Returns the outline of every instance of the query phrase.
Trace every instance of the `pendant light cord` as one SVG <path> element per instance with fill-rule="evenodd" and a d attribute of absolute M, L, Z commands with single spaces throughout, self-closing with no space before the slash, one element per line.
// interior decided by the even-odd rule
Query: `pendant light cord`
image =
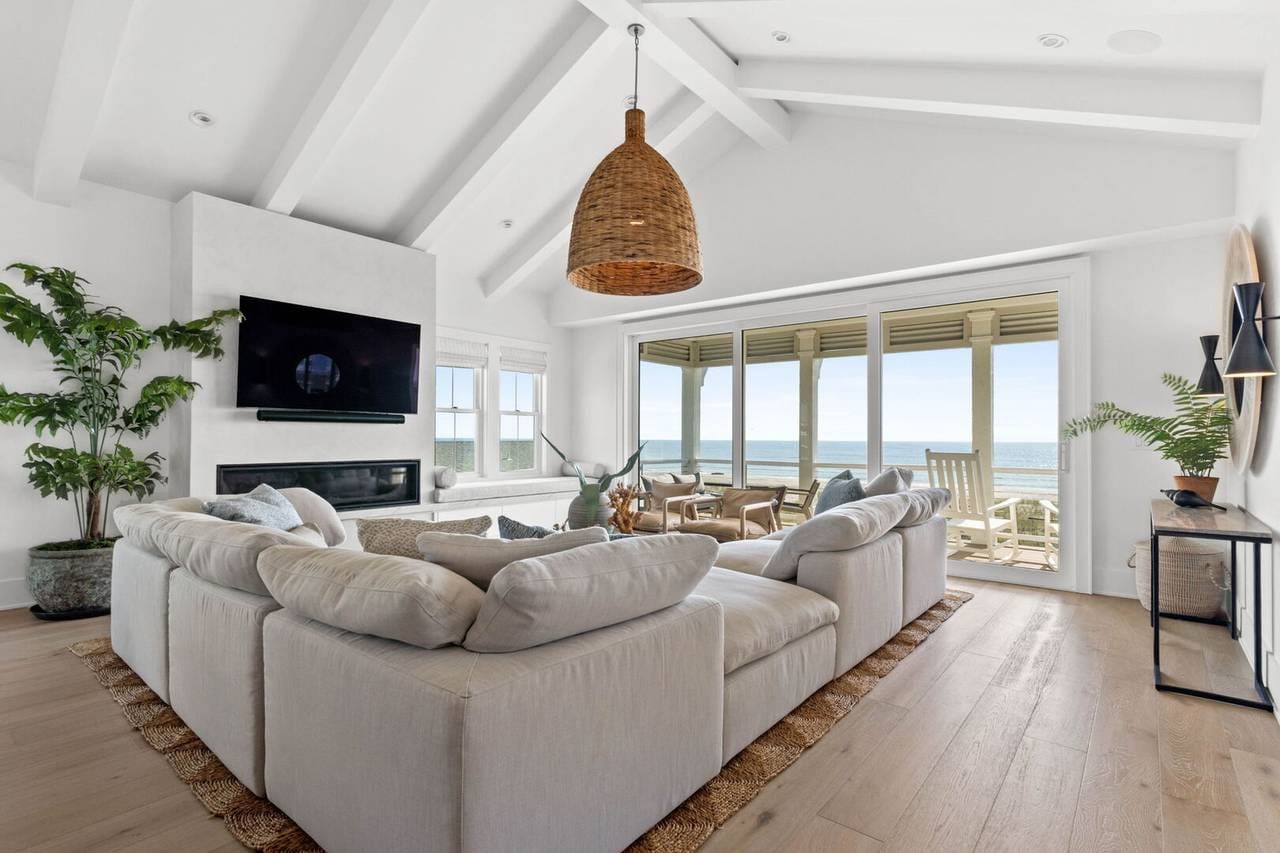
<path fill-rule="evenodd" d="M 634 68 L 632 109 L 638 109 L 638 70 L 639 44 L 640 30 L 633 30 L 634 40 Z"/>

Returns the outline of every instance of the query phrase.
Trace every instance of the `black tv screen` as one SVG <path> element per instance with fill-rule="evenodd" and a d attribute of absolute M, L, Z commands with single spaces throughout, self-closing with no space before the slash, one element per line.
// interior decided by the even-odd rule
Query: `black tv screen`
<path fill-rule="evenodd" d="M 240 297 L 240 309 L 245 317 L 239 325 L 239 358 L 237 376 L 237 406 L 252 407 L 411 414 L 417 412 L 420 328 L 417 324 L 340 312 L 246 296 Z"/>

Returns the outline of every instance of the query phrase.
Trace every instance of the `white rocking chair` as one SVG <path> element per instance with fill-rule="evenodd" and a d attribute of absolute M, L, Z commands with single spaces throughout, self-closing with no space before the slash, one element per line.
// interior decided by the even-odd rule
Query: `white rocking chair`
<path fill-rule="evenodd" d="M 1021 551 L 1016 506 L 1020 499 L 1010 498 L 1000 502 L 992 502 L 988 495 L 979 452 L 963 453 L 934 452 L 926 448 L 926 465 L 931 487 L 947 488 L 952 494 L 951 503 L 940 512 L 947 520 L 949 534 L 954 534 L 957 542 L 961 533 L 976 541 L 980 536 L 985 543 L 988 559 L 994 562 L 997 544 L 1010 544 L 1012 558 L 1016 559 Z M 1008 518 L 998 517 L 996 512 L 1008 509 Z"/>

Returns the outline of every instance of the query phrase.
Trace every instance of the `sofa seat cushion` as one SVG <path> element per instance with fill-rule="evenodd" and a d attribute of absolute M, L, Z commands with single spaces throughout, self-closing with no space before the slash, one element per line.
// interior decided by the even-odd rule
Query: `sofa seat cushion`
<path fill-rule="evenodd" d="M 789 643 L 825 625 L 833 624 L 839 616 L 839 609 L 834 603 L 818 594 L 798 586 L 721 568 L 712 568 L 693 593 L 719 601 L 724 611 L 725 629 L 725 675 L 779 650 Z"/>
<path fill-rule="evenodd" d="M 569 530 L 539 538 L 517 539 L 498 539 L 475 535 L 437 532 L 423 532 L 416 537 L 416 548 L 425 560 L 443 566 L 467 579 L 481 589 L 488 589 L 495 575 L 509 564 L 519 560 L 544 556 L 582 546 L 607 542 L 609 538 L 607 530 L 601 527 L 590 527 L 576 530 Z"/>
<path fill-rule="evenodd" d="M 715 563 L 717 567 L 753 575 L 761 576 L 765 566 L 780 546 L 780 539 L 762 538 L 761 539 L 732 541 L 721 544 Z"/>
<path fill-rule="evenodd" d="M 716 551 L 715 543 L 704 537 L 673 534 L 630 538 L 579 547 L 557 553 L 513 562 L 495 575 L 486 592 L 481 610 L 462 644 L 469 650 L 480 652 L 513 652 L 641 617 L 676 604 L 688 596 L 711 567 Z"/>
<path fill-rule="evenodd" d="M 259 571 L 272 596 L 286 608 L 303 616 L 349 631 L 383 637 L 430 649 L 459 643 L 473 623 L 483 601 L 483 594 L 473 583 L 443 567 L 420 559 L 339 549 L 277 547 L 266 550 L 259 559 Z"/>

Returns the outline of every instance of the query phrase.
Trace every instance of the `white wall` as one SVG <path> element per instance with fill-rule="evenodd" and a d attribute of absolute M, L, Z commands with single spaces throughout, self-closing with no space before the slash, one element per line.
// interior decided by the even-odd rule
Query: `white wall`
<path fill-rule="evenodd" d="M 1126 408 L 1157 414 L 1172 412 L 1169 393 L 1159 380 L 1164 371 L 1195 379 L 1203 365 L 1198 337 L 1219 332 L 1221 312 L 1221 273 L 1225 259 L 1225 234 L 1097 252 L 1091 256 L 1093 356 L 1091 386 L 1094 401 L 1110 400 Z M 1111 430 L 1092 437 L 1093 532 L 1093 577 L 1095 593 L 1134 596 L 1134 572 L 1125 565 L 1134 542 L 1148 536 L 1148 503 L 1162 489 L 1171 487 L 1175 468 L 1136 439 Z M 1228 462 L 1218 464 L 1220 499 L 1239 502 L 1244 486 Z"/>
<path fill-rule="evenodd" d="M 1094 253 L 1091 257 L 1092 394 L 1094 401 L 1111 400 L 1127 407 L 1155 412 L 1170 411 L 1170 399 L 1159 378 L 1165 370 L 1194 378 L 1200 370 L 1198 336 L 1217 330 L 1219 278 L 1224 256 L 1225 233 L 1191 239 L 1131 246 Z M 1125 565 L 1133 543 L 1146 534 L 1148 501 L 1162 488 L 1171 487 L 1172 467 L 1136 441 L 1112 432 L 1097 436 L 1092 440 L 1092 578 L 1095 592 L 1116 595 L 1134 595 L 1133 571 Z M 607 323 L 574 329 L 574 453 L 583 459 L 618 464 L 627 454 L 618 439 L 618 420 L 623 404 L 616 379 L 621 373 L 619 339 L 623 324 Z M 1227 466 L 1220 466 L 1223 492 L 1229 499 L 1240 491 Z"/>
<path fill-rule="evenodd" d="M 1233 212 L 1234 161 L 1232 151 L 1172 144 L 1129 135 L 1051 132 L 1012 123 L 860 118 L 797 112 L 789 144 L 767 152 L 746 140 L 688 182 L 700 229 L 705 279 L 700 286 L 681 294 L 637 299 L 590 294 L 561 284 L 552 290 L 552 317 L 571 323 L 654 307 L 694 305 L 755 295 L 786 296 L 785 289 L 1095 239 L 1231 216 Z M 550 263 L 539 276 L 564 276 Z"/>
<path fill-rule="evenodd" d="M 256 420 L 256 410 L 235 408 L 238 336 L 233 329 L 226 339 L 227 357 L 220 361 L 195 360 L 189 374 L 204 387 L 174 430 L 174 457 L 189 460 L 189 480 L 181 489 L 192 494 L 214 494 L 216 465 L 236 463 L 418 458 L 429 472 L 434 432 L 433 375 L 435 324 L 435 258 L 420 251 L 201 194 L 191 194 L 174 209 L 174 268 L 175 305 L 188 303 L 194 317 L 238 305 L 239 295 L 250 295 L 342 311 L 386 317 L 422 325 L 418 415 L 407 415 L 405 424 L 301 423 L 264 423 Z"/>
<path fill-rule="evenodd" d="M 1237 216 L 1253 233 L 1262 279 L 1268 283 L 1263 298 L 1265 315 L 1280 315 L 1277 274 L 1280 270 L 1280 49 L 1277 49 L 1264 79 L 1262 125 L 1257 137 L 1247 142 L 1239 151 L 1237 175 Z M 1280 378 L 1264 379 L 1260 429 L 1257 446 L 1245 484 L 1245 505 L 1280 537 Z M 1277 655 L 1280 644 L 1280 590 L 1274 575 L 1276 563 L 1274 547 L 1264 550 L 1263 583 L 1263 637 L 1267 666 L 1267 680 L 1274 694 L 1280 684 L 1280 660 Z M 1272 321 L 1265 324 L 1264 331 L 1273 359 L 1280 360 L 1280 322 Z M 1252 656 L 1252 627 L 1249 619 L 1241 643 Z M 1245 600 L 1253 600 L 1251 590 Z"/>
<path fill-rule="evenodd" d="M 66 207 L 36 202 L 30 197 L 30 173 L 22 168 L 0 163 L 0 266 L 20 261 L 75 269 L 92 282 L 91 290 L 104 302 L 116 305 L 148 327 L 169 321 L 169 202 L 86 182 L 80 185 L 74 205 Z M 44 499 L 27 483 L 22 451 L 37 438 L 30 428 L 0 426 L 0 593 L 0 609 L 31 603 L 25 582 L 26 548 L 43 542 L 76 538 L 77 530 L 72 504 L 52 498 Z M 0 333 L 0 382 L 11 391 L 55 391 L 57 384 L 47 352 L 38 346 L 28 349 L 9 335 Z M 172 372 L 175 359 L 157 347 L 145 360 L 143 368 L 129 378 L 135 392 L 150 376 Z M 145 440 L 129 442 L 138 451 L 168 453 L 170 429 L 166 422 Z M 0 278 L 20 292 L 35 296 L 39 291 L 22 285 L 20 274 L 4 273 Z"/>

